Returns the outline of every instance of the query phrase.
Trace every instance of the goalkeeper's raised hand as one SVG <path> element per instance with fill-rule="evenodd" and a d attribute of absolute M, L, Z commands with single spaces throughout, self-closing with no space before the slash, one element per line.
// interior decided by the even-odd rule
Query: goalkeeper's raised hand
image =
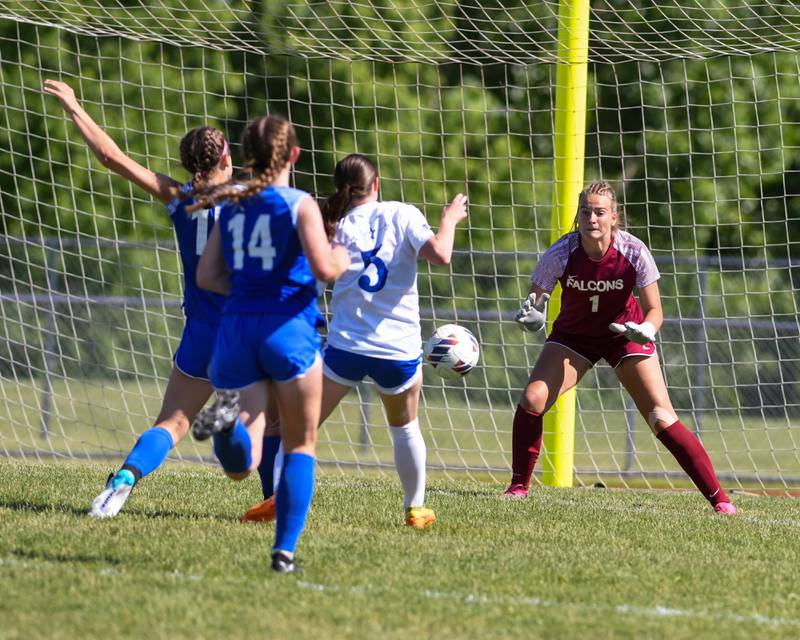
<path fill-rule="evenodd" d="M 539 331 L 546 323 L 545 307 L 550 297 L 548 293 L 542 293 L 538 303 L 536 301 L 536 292 L 530 292 L 515 316 L 515 320 L 519 326 L 528 331 L 533 332 Z"/>
<path fill-rule="evenodd" d="M 631 341 L 643 345 L 648 343 L 654 341 L 656 332 L 654 325 L 649 322 L 637 323 L 630 321 L 623 324 L 617 323 L 612 323 L 608 326 L 611 330 L 622 334 Z"/>

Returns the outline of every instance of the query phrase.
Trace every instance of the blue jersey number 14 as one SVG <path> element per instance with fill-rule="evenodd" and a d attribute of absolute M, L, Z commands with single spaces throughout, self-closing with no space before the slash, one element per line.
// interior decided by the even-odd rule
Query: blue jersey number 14
<path fill-rule="evenodd" d="M 247 245 L 247 255 L 252 258 L 261 258 L 261 270 L 271 270 L 277 253 L 272 243 L 269 214 L 261 214 L 257 218 L 250 235 L 249 241 Z M 245 214 L 235 214 L 228 223 L 228 230 L 232 234 L 234 258 L 234 270 L 240 270 L 244 268 L 244 236 Z"/>

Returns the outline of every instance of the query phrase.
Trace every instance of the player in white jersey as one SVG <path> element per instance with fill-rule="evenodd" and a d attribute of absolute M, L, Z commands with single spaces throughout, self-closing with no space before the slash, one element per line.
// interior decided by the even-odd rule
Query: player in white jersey
<path fill-rule="evenodd" d="M 467 217 L 466 197 L 459 193 L 442 212 L 439 230 L 435 235 L 421 211 L 411 204 L 378 201 L 379 179 L 375 165 L 364 155 L 350 154 L 337 164 L 334 175 L 336 190 L 322 208 L 329 237 L 349 250 L 351 265 L 334 284 L 332 299 L 332 317 L 324 354 L 324 376 L 321 423 L 327 418 L 349 391 L 367 376 L 374 381 L 384 405 L 393 441 L 395 463 L 404 491 L 405 523 L 415 528 L 423 528 L 435 522 L 435 512 L 424 506 L 426 450 L 417 415 L 421 384 L 421 334 L 417 285 L 417 261 L 420 256 L 436 266 L 449 264 L 452 253 L 456 225 Z M 263 509 L 266 501 L 250 510 Z"/>

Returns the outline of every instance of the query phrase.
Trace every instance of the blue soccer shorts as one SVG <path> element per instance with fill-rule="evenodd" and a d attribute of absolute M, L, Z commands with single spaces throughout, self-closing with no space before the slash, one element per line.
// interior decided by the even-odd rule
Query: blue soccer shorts
<path fill-rule="evenodd" d="M 415 359 L 402 361 L 367 356 L 343 350 L 327 345 L 324 351 L 323 359 L 324 363 L 324 375 L 331 380 L 347 386 L 355 386 L 366 377 L 371 378 L 375 383 L 379 391 L 386 395 L 398 395 L 405 392 L 415 384 L 421 376 L 421 356 Z"/>
<path fill-rule="evenodd" d="M 314 325 L 317 313 L 315 305 L 312 313 L 305 311 L 298 315 L 289 316 L 264 313 L 240 313 L 223 315 L 209 369 L 212 385 L 218 389 L 242 389 L 262 380 L 268 379 L 283 382 L 302 376 L 313 366 L 319 356 L 321 338 Z"/>
<path fill-rule="evenodd" d="M 180 343 L 173 357 L 175 367 L 189 377 L 204 380 L 209 380 L 208 370 L 212 355 L 218 327 L 216 324 L 211 324 L 195 319 L 187 318 Z"/>

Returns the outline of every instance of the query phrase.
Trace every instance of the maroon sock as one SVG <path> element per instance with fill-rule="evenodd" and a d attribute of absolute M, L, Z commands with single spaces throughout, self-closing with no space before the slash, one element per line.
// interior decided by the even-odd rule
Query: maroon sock
<path fill-rule="evenodd" d="M 541 448 L 543 428 L 543 419 L 541 414 L 531 412 L 518 405 L 514 416 L 512 436 L 512 484 L 521 484 L 527 489 L 529 485 L 531 476 Z"/>
<path fill-rule="evenodd" d="M 722 502 L 729 502 L 729 499 L 721 487 L 708 454 L 699 440 L 678 420 L 667 428 L 660 432 L 656 436 L 672 454 L 706 499 L 713 505 Z"/>

